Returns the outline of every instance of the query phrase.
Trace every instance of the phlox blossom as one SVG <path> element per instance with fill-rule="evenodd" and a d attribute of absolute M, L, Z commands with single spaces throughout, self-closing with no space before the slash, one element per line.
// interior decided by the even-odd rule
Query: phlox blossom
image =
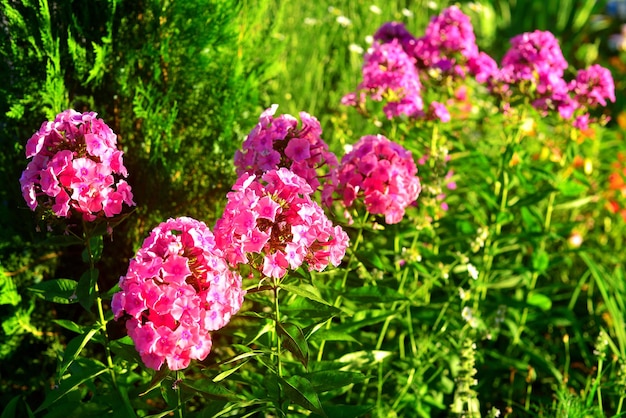
<path fill-rule="evenodd" d="M 611 73 L 608 69 L 596 64 L 584 69 L 579 70 L 577 74 L 576 79 L 571 82 L 569 87 L 575 96 L 576 102 L 589 108 L 593 108 L 599 105 L 603 106 L 607 106 L 607 100 L 615 103 L 615 85 Z"/>
<path fill-rule="evenodd" d="M 423 102 L 421 95 L 421 84 L 414 60 L 406 53 L 397 39 L 393 39 L 391 42 L 385 43 L 375 42 L 364 56 L 364 62 L 362 70 L 363 79 L 357 88 L 357 92 L 350 93 L 342 98 L 342 104 L 346 105 L 359 106 L 363 105 L 367 96 L 374 101 L 382 101 L 386 103 L 383 110 L 388 119 L 403 115 L 411 117 L 422 116 Z"/>
<path fill-rule="evenodd" d="M 73 214 L 77 214 L 87 221 L 93 221 L 99 217 L 112 217 L 121 213 L 123 204 L 134 207 L 133 196 L 130 185 L 119 177 L 127 177 L 128 173 L 123 164 L 123 152 L 117 149 L 117 139 L 112 130 L 93 112 L 82 113 L 69 109 L 57 115 L 54 121 L 44 122 L 36 133 L 26 143 L 26 158 L 32 158 L 21 176 L 20 181 L 22 193 L 30 209 L 34 210 L 39 206 L 52 211 L 57 217 L 69 217 Z"/>
<path fill-rule="evenodd" d="M 321 137 L 322 131 L 319 121 L 314 117 L 305 112 L 300 112 L 302 127 L 298 129 L 298 120 L 292 116 L 287 114 L 274 117 L 278 105 L 274 105 L 262 113 L 257 124 L 248 135 L 242 145 L 242 149 L 236 151 L 234 159 L 238 175 L 245 173 L 260 175 L 267 171 L 284 167 L 304 178 L 315 191 L 320 185 L 320 180 L 324 176 L 317 170 L 323 167 L 334 169 L 337 164 L 337 157 L 329 150 L 328 146 Z"/>
<path fill-rule="evenodd" d="M 521 87 L 522 92 L 532 99 L 532 105 L 541 111 L 557 110 L 563 119 L 570 119 L 576 107 L 576 103 L 570 96 L 567 82 L 563 78 L 564 71 L 568 68 L 568 64 L 563 55 L 558 41 L 551 32 L 537 30 L 533 32 L 523 33 L 514 37 L 510 40 L 511 46 L 502 59 L 501 68 L 493 85 L 499 85 L 498 89 L 511 93 L 510 86 Z"/>
<path fill-rule="evenodd" d="M 331 205 L 334 194 L 346 207 L 350 207 L 358 201 L 362 202 L 369 213 L 384 215 L 386 223 L 391 224 L 400 222 L 404 215 L 406 208 L 417 199 L 421 190 L 420 180 L 417 176 L 417 169 L 411 153 L 398 144 L 393 142 L 381 135 L 369 135 L 361 138 L 354 146 L 342 159 L 336 175 L 336 182 L 325 189 L 323 194 L 325 204 Z"/>
<path fill-rule="evenodd" d="M 451 6 L 443 10 L 439 15 L 432 18 L 426 28 L 424 36 L 416 40 L 412 55 L 417 61 L 418 68 L 438 68 L 445 72 L 463 73 L 463 69 L 454 67 L 465 64 L 469 60 L 477 57 L 479 53 L 473 28 L 469 17 L 462 12 L 458 6 Z"/>
<path fill-rule="evenodd" d="M 114 294 L 111 305 L 116 319 L 126 315 L 126 328 L 138 351 L 147 367 L 158 370 L 165 362 L 170 370 L 179 370 L 187 367 L 192 359 L 203 360 L 213 347 L 210 332 L 224 327 L 241 307 L 245 293 L 242 289 L 241 276 L 230 269 L 221 250 L 216 245 L 214 235 L 204 223 L 188 217 L 179 217 L 162 223 L 154 229 L 130 262 L 127 274 L 121 277 L 119 283 L 121 291 Z"/>
<path fill-rule="evenodd" d="M 253 174 L 244 173 L 239 178 L 227 196 L 227 203 L 222 217 L 217 221 L 214 229 L 217 246 L 223 248 L 225 256 L 232 265 L 249 264 L 266 277 L 281 278 L 290 270 L 295 270 L 305 263 L 310 270 L 322 271 L 330 264 L 338 266 L 345 254 L 349 239 L 346 233 L 338 226 L 334 226 L 324 213 L 322 209 L 311 197 L 313 190 L 304 179 L 286 168 L 268 171 L 260 177 Z"/>

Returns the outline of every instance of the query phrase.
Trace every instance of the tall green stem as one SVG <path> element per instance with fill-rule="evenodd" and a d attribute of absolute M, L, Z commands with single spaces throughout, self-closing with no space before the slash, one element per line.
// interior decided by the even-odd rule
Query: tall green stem
<path fill-rule="evenodd" d="M 104 340 L 104 344 L 107 364 L 114 388 L 118 389 L 117 379 L 113 364 L 109 343 L 109 339 L 106 326 L 107 322 L 105 318 L 102 300 L 98 284 L 96 279 L 94 285 L 94 289 L 96 296 L 96 303 L 98 314 L 100 324 Z M 87 251 L 89 264 L 90 276 L 95 269 L 95 263 L 93 251 L 91 247 L 91 237 L 87 230 L 87 226 L 84 224 L 84 241 Z"/>

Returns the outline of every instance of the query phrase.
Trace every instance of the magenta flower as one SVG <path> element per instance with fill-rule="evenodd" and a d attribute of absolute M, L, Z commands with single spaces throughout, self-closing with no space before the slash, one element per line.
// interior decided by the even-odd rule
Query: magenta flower
<path fill-rule="evenodd" d="M 576 79 L 571 82 L 569 88 L 571 92 L 575 95 L 575 100 L 580 104 L 589 108 L 593 108 L 599 105 L 603 106 L 607 106 L 607 100 L 615 103 L 615 87 L 613 77 L 608 69 L 596 64 L 586 69 L 579 70 L 577 74 Z"/>
<path fill-rule="evenodd" d="M 364 57 L 365 62 L 362 70 L 363 80 L 357 88 L 357 92 L 346 95 L 342 100 L 342 104 L 357 106 L 362 105 L 367 95 L 374 101 L 382 101 L 386 103 L 383 110 L 388 119 L 403 115 L 414 117 L 422 115 L 423 103 L 421 95 L 421 85 L 414 60 L 404 51 L 396 38 L 395 39 L 388 43 L 381 43 L 375 42 L 372 47 Z"/>
<path fill-rule="evenodd" d="M 403 23 L 399 22 L 386 22 L 377 30 L 373 36 L 373 40 L 382 43 L 389 43 L 396 39 L 408 55 L 410 55 L 415 45 L 416 38 L 408 31 Z"/>
<path fill-rule="evenodd" d="M 417 176 L 417 169 L 410 152 L 381 135 L 369 135 L 361 138 L 354 146 L 352 150 L 343 157 L 336 175 L 336 184 L 330 185 L 324 191 L 324 200 L 327 205 L 332 204 L 333 194 L 336 194 L 346 207 L 352 207 L 358 200 L 363 203 L 369 213 L 384 215 L 386 223 L 393 224 L 401 221 L 405 213 L 406 208 L 417 199 L 421 190 L 420 180 Z"/>
<path fill-rule="evenodd" d="M 470 19 L 456 6 L 452 6 L 443 10 L 439 15 L 432 18 L 427 26 L 424 36 L 416 40 L 412 55 L 417 61 L 417 65 L 421 68 L 437 67 L 446 72 L 454 71 L 456 73 L 463 73 L 462 69 L 454 68 L 458 65 L 463 65 L 469 60 L 476 57 L 479 53 L 473 28 Z"/>
<path fill-rule="evenodd" d="M 511 48 L 507 51 L 502 60 L 502 67 L 498 75 L 498 81 L 506 85 L 519 85 L 526 81 L 534 87 L 532 95 L 533 106 L 542 110 L 558 109 L 559 105 L 564 108 L 560 111 L 563 115 L 567 115 L 570 103 L 567 83 L 563 79 L 564 71 L 568 65 L 561 51 L 558 41 L 550 31 L 537 31 L 521 34 L 511 38 Z M 524 93 L 530 95 L 529 90 Z"/>
<path fill-rule="evenodd" d="M 305 112 L 301 112 L 302 127 L 298 129 L 298 120 L 290 115 L 273 116 L 278 106 L 274 105 L 261 114 L 259 122 L 249 134 L 244 142 L 241 150 L 236 151 L 234 158 L 238 176 L 245 173 L 257 175 L 261 175 L 267 171 L 284 167 L 304 178 L 315 191 L 320 185 L 320 180 L 324 176 L 317 171 L 324 166 L 333 170 L 337 165 L 337 157 L 329 151 L 328 146 L 321 137 L 322 131 L 319 121 L 314 117 Z"/>
<path fill-rule="evenodd" d="M 116 320 L 127 314 L 126 328 L 138 351 L 147 367 L 159 370 L 165 361 L 170 370 L 179 370 L 187 367 L 192 359 L 203 360 L 213 347 L 210 332 L 224 327 L 241 307 L 245 293 L 242 289 L 242 280 L 240 275 L 230 269 L 221 250 L 216 245 L 214 235 L 204 223 L 188 217 L 179 217 L 162 223 L 154 229 L 131 261 L 126 276 L 121 277 L 119 283 L 121 291 L 113 295 L 111 306 Z"/>
<path fill-rule="evenodd" d="M 338 266 L 345 254 L 348 243 L 348 235 L 338 226 L 334 226 L 317 203 L 310 198 L 314 190 L 303 178 L 285 168 L 267 171 L 261 178 L 244 172 L 227 195 L 228 200 L 222 217 L 218 220 L 214 229 L 218 247 L 223 248 L 226 257 L 232 265 L 247 264 L 267 277 L 282 278 L 290 269 L 294 270 L 306 263 L 309 270 L 322 271 L 330 264 Z"/>
<path fill-rule="evenodd" d="M 117 149 L 116 135 L 94 112 L 80 113 L 71 109 L 58 114 L 53 122 L 44 122 L 40 128 L 26 143 L 26 158 L 33 158 L 28 164 L 20 179 L 22 193 L 29 207 L 34 210 L 39 206 L 52 211 L 57 217 L 69 217 L 73 214 L 80 214 L 85 221 L 93 221 L 99 217 L 112 217 L 122 212 L 122 204 L 134 206 L 132 190 L 127 182 L 118 177 L 127 177 L 127 171 L 123 164 L 123 152 Z"/>

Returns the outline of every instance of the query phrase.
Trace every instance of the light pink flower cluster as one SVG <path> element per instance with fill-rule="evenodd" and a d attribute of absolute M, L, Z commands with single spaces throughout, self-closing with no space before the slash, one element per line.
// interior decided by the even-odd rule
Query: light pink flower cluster
<path fill-rule="evenodd" d="M 406 208 L 417 199 L 421 190 L 420 180 L 417 176 L 417 169 L 411 153 L 398 144 L 391 141 L 381 135 L 369 135 L 363 137 L 354 145 L 353 149 L 342 158 L 339 169 L 336 174 L 337 182 L 324 190 L 325 203 L 329 206 L 332 202 L 333 194 L 337 194 L 346 207 L 350 207 L 357 201 L 363 201 L 368 213 L 384 215 L 386 224 L 393 224 L 401 221 L 405 213 Z"/>
<path fill-rule="evenodd" d="M 375 43 L 365 55 L 362 71 L 363 81 L 358 85 L 356 93 L 350 93 L 342 98 L 343 105 L 359 106 L 363 104 L 367 94 L 373 101 L 382 101 L 386 103 L 383 110 L 388 119 L 402 115 L 413 117 L 422 115 L 423 103 L 421 95 L 421 85 L 415 62 L 404 50 L 396 39 L 388 43 Z"/>
<path fill-rule="evenodd" d="M 329 151 L 328 146 L 321 137 L 322 131 L 319 121 L 314 117 L 305 112 L 300 112 L 302 127 L 298 130 L 298 120 L 292 116 L 287 114 L 274 117 L 278 105 L 274 105 L 261 114 L 259 122 L 249 134 L 244 142 L 241 150 L 236 151 L 234 161 L 239 176 L 245 173 L 260 175 L 270 170 L 285 167 L 306 180 L 315 191 L 320 185 L 320 179 L 322 175 L 317 170 L 324 166 L 333 169 L 338 165 L 337 157 Z"/>
<path fill-rule="evenodd" d="M 233 265 L 250 263 L 252 267 L 267 277 L 282 278 L 289 269 L 295 270 L 305 262 L 310 270 L 322 271 L 330 264 L 338 266 L 345 254 L 348 243 L 348 235 L 338 226 L 334 226 L 324 213 L 321 207 L 311 199 L 312 189 L 304 179 L 285 168 L 268 171 L 261 177 L 244 173 L 233 186 L 233 191 L 227 194 L 228 200 L 222 217 L 218 220 L 214 229 L 217 245 L 223 249 L 228 260 Z"/>
<path fill-rule="evenodd" d="M 119 283 L 121 291 L 113 295 L 111 306 L 117 320 L 125 314 L 129 316 L 126 325 L 128 332 L 147 367 L 158 370 L 165 361 L 170 370 L 186 369 L 192 359 L 204 360 L 213 346 L 210 333 L 225 326 L 242 305 L 244 294 L 240 275 L 230 269 L 220 249 L 216 246 L 214 236 L 204 223 L 191 218 L 182 217 L 165 221 L 155 228 L 130 263 L 126 276 L 121 277 Z"/>
<path fill-rule="evenodd" d="M 80 113 L 71 109 L 58 114 L 53 122 L 44 122 L 40 128 L 26 143 L 26 158 L 33 158 L 28 164 L 20 179 L 22 193 L 29 207 L 34 210 L 40 205 L 45 209 L 51 210 L 57 217 L 70 217 L 74 212 L 81 215 L 84 220 L 92 221 L 100 216 L 111 217 L 121 213 L 123 204 L 130 206 L 135 205 L 131 188 L 125 180 L 116 180 L 115 176 L 127 177 L 127 171 L 123 164 L 123 152 L 117 149 L 116 135 L 94 112 Z"/>

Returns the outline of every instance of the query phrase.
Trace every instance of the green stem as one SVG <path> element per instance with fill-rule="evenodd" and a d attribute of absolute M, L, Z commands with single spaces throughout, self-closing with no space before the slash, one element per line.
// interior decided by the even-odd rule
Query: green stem
<path fill-rule="evenodd" d="M 182 382 L 182 376 L 179 370 L 176 370 L 175 375 L 176 382 L 177 406 L 176 413 L 178 418 L 183 418 L 184 415 L 183 408 L 182 398 L 180 385 L 179 384 L 181 380 Z"/>
<path fill-rule="evenodd" d="M 276 361 L 277 373 L 279 377 L 283 377 L 282 369 L 281 350 L 279 332 L 280 316 L 279 295 L 279 290 L 278 283 L 276 283 L 273 289 L 274 293 L 274 299 L 275 321 L 275 333 L 276 355 Z"/>
<path fill-rule="evenodd" d="M 114 386 L 119 391 L 116 375 L 113 364 L 109 343 L 109 339 L 106 326 L 107 322 L 105 318 L 101 294 L 97 281 L 94 284 L 94 290 L 96 294 L 96 304 L 98 312 L 98 316 L 104 340 L 104 345 L 108 369 Z M 91 246 L 91 237 L 86 226 L 83 222 L 84 238 L 84 242 L 86 246 L 89 261 L 90 275 L 95 269 L 95 263 L 93 253 Z"/>

